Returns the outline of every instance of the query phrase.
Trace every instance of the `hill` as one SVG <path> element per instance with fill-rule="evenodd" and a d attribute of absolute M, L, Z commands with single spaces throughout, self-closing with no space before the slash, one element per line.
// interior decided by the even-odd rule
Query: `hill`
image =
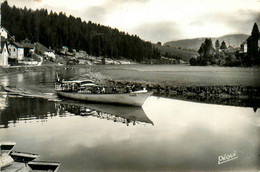
<path fill-rule="evenodd" d="M 170 41 L 165 43 L 164 46 L 177 47 L 175 48 L 179 47 L 187 49 L 192 49 L 197 51 L 200 47 L 203 42 L 204 42 L 206 38 L 196 38 L 192 39 L 186 39 L 174 41 Z M 211 37 L 213 44 L 214 44 L 217 39 L 221 42 L 220 43 L 223 41 L 225 41 L 227 46 L 231 45 L 231 46 L 235 47 L 239 47 L 241 43 L 245 41 L 249 36 L 250 35 L 242 34 L 229 34 L 231 35 L 227 35 L 220 37 Z"/>
<path fill-rule="evenodd" d="M 193 50 L 193 51 L 191 50 L 178 48 L 162 45 L 164 46 L 156 45 L 158 44 L 154 45 L 155 47 L 159 49 L 162 55 L 164 55 L 166 53 L 173 55 L 175 57 L 179 58 L 184 61 L 187 62 L 189 61 L 189 59 L 197 55 L 198 54 L 197 51 Z"/>
<path fill-rule="evenodd" d="M 151 42 L 144 41 L 136 35 L 130 35 L 115 28 L 111 28 L 100 24 L 92 23 L 91 21 L 87 22 L 70 15 L 69 17 L 65 14 L 61 12 L 58 14 L 52 11 L 48 12 L 46 9 L 36 10 L 16 8 L 15 6 L 11 7 L 8 5 L 7 1 L 3 2 L 1 7 L 2 17 L 2 26 L 6 28 L 11 36 L 15 36 L 15 40 L 19 42 L 25 39 L 29 39 L 33 42 L 39 42 L 48 47 L 50 47 L 55 50 L 59 50 L 63 46 L 68 46 L 70 51 L 73 49 L 80 50 L 85 50 L 90 55 L 107 57 L 115 59 L 119 59 L 123 57 L 135 61 L 140 62 L 146 59 L 154 59 L 159 58 L 160 53 L 152 46 Z"/>

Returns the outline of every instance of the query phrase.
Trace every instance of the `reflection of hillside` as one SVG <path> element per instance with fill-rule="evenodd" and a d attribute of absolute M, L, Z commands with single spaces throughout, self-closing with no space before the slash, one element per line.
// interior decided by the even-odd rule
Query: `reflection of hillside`
<path fill-rule="evenodd" d="M 18 97 L 7 96 L 6 101 L 6 106 L 1 110 L 0 108 L 0 126 L 7 128 L 8 124 L 11 120 L 14 124 L 18 121 L 23 119 L 27 120 L 32 119 L 45 119 L 49 116 L 55 116 L 56 114 L 55 103 L 49 101 L 45 99 L 39 98 Z"/>
<path fill-rule="evenodd" d="M 115 122 L 124 123 L 128 126 L 131 122 L 134 125 L 140 123 L 146 123 L 154 125 L 153 124 L 153 123 L 146 115 L 141 107 L 121 106 L 102 104 L 86 104 L 79 102 L 73 101 L 65 101 L 67 102 L 62 102 L 56 103 L 56 108 L 57 106 L 60 110 L 58 111 L 67 111 L 73 114 L 83 116 L 90 116 L 95 117 L 101 119 L 105 119 L 110 120 Z"/>

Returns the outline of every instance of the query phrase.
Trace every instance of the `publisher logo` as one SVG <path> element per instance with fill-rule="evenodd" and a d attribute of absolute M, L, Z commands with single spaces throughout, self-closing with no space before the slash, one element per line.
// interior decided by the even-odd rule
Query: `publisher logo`
<path fill-rule="evenodd" d="M 236 151 L 233 152 L 233 153 L 221 155 L 218 157 L 218 164 L 222 164 L 229 161 L 234 160 L 238 158 Z"/>

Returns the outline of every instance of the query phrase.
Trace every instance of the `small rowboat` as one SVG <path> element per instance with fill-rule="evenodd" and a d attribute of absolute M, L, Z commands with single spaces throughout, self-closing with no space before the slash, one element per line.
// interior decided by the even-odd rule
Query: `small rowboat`
<path fill-rule="evenodd" d="M 55 162 L 43 161 L 32 161 L 28 163 L 29 168 L 33 171 L 41 171 L 45 172 L 43 171 L 50 172 L 48 171 L 56 172 L 58 171 L 60 164 L 59 162 Z"/>
<path fill-rule="evenodd" d="M 21 162 L 26 163 L 32 161 L 40 156 L 37 154 L 30 153 L 24 152 L 12 151 L 10 154 L 10 155 L 14 160 L 16 162 Z"/>
<path fill-rule="evenodd" d="M 104 87 L 99 86 L 93 83 L 93 81 L 89 80 L 84 80 L 82 81 L 64 81 L 57 83 L 56 81 L 55 85 L 55 89 L 58 95 L 67 98 L 84 101 L 101 103 L 120 104 L 135 106 L 142 106 L 147 98 L 152 95 L 153 92 L 149 92 L 145 89 L 136 91 L 130 91 L 126 93 L 105 93 L 107 92 L 100 90 L 101 87 L 104 91 Z M 94 93 L 89 90 L 94 90 L 94 88 L 96 88 L 100 91 Z"/>

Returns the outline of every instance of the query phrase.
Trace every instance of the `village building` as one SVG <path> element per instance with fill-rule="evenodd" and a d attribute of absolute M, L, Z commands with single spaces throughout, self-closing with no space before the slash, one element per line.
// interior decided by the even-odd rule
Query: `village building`
<path fill-rule="evenodd" d="M 42 44 L 38 42 L 36 43 L 35 44 L 36 51 L 45 56 L 52 59 L 53 60 L 57 59 L 56 58 L 56 56 L 53 50 L 49 49 Z"/>
<path fill-rule="evenodd" d="M 32 56 L 35 52 L 35 45 L 31 43 L 31 41 L 26 38 L 26 39 L 21 42 L 22 46 L 23 44 L 24 52 L 24 56 L 27 57 L 31 57 L 31 54 Z"/>
<path fill-rule="evenodd" d="M 22 44 L 24 48 L 24 55 L 25 57 L 29 57 L 33 54 L 35 53 L 35 45 L 30 43 L 24 43 Z"/>
<path fill-rule="evenodd" d="M 260 33 L 258 27 L 256 23 L 255 22 L 250 36 L 241 44 L 240 48 L 240 53 L 242 53 L 247 55 L 254 60 L 259 60 L 259 56 L 258 58 L 260 51 Z"/>
<path fill-rule="evenodd" d="M 244 41 L 240 46 L 240 50 L 239 52 L 243 54 L 247 54 L 250 53 L 250 50 L 251 52 L 253 47 L 257 47 L 257 50 L 256 51 L 260 52 L 260 36 L 257 41 L 256 40 L 252 40 L 252 37 L 251 36 L 247 38 L 248 39 Z M 258 34 L 260 35 L 260 33 Z"/>
<path fill-rule="evenodd" d="M 68 48 L 67 46 L 62 46 L 62 48 L 60 52 L 60 53 L 65 55 L 66 54 L 67 54 L 69 49 Z"/>
<path fill-rule="evenodd" d="M 23 60 L 24 56 L 24 50 L 23 45 L 17 42 L 12 42 L 8 45 L 8 49 L 10 54 L 10 58 L 18 60 L 18 61 Z"/>
<path fill-rule="evenodd" d="M 241 50 L 240 48 L 240 53 L 247 53 L 248 45 L 247 44 L 247 40 L 243 42 L 240 46 Z"/>
<path fill-rule="evenodd" d="M 5 38 L 6 40 L 8 37 L 8 33 L 7 28 L 6 30 L 3 26 L 2 28 L 1 26 L 0 31 L 1 36 Z"/>
<path fill-rule="evenodd" d="M 0 66 L 8 66 L 8 60 L 9 52 L 7 46 L 7 41 L 3 39 L 1 39 L 0 55 Z"/>

